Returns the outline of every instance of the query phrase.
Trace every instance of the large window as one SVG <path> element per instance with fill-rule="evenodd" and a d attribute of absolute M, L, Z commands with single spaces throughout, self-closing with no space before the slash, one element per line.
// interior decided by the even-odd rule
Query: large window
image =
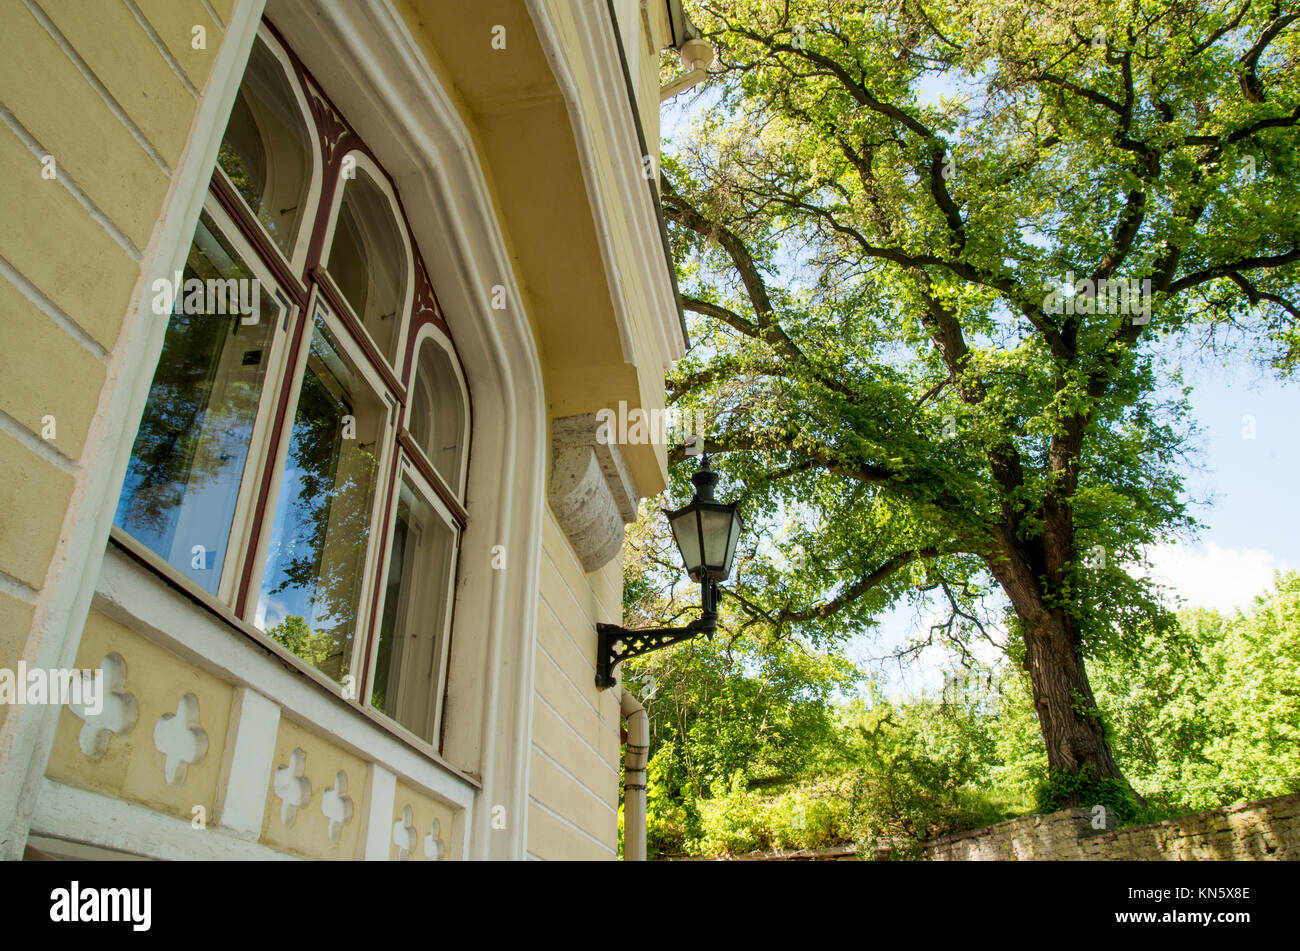
<path fill-rule="evenodd" d="M 259 32 L 230 117 L 179 289 L 158 296 L 167 302 L 165 339 L 115 515 L 117 536 L 181 586 L 203 594 L 250 632 L 294 656 L 304 670 L 338 684 L 340 697 L 373 709 L 425 744 L 438 743 L 459 540 L 465 526 L 464 487 L 469 435 L 468 394 L 449 335 L 441 321 L 397 195 L 380 166 L 266 26 Z"/>

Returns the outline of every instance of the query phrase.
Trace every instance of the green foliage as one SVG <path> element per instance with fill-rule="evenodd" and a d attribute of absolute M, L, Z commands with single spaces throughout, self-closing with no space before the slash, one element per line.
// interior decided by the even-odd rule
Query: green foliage
<path fill-rule="evenodd" d="M 856 835 L 915 838 L 999 812 L 1091 794 L 1141 816 L 1116 787 L 1084 785 L 1119 768 L 1146 797 L 1146 810 L 1203 807 L 1236 796 L 1282 791 L 1299 771 L 1295 581 L 1245 616 L 1172 616 L 1152 584 L 1125 571 L 1151 545 L 1195 527 L 1183 489 L 1184 460 L 1197 432 L 1170 353 L 1203 331 L 1232 323 L 1284 368 L 1294 364 L 1300 268 L 1300 27 L 1271 4 L 1211 5 L 1154 0 L 936 0 L 921 6 L 882 0 L 688 0 L 689 13 L 719 53 L 690 134 L 665 151 L 661 195 L 694 347 L 668 378 L 669 402 L 710 418 L 707 445 L 748 525 L 724 599 L 719 637 L 629 667 L 659 684 L 652 706 L 654 742 L 674 744 L 662 766 L 663 801 L 698 807 L 698 827 L 679 838 L 726 848 L 777 837 L 767 802 L 816 778 L 850 777 Z M 935 597 L 952 614 L 933 639 L 963 651 L 983 632 L 978 609 L 997 591 L 1006 597 L 1011 655 L 980 702 L 937 716 L 933 698 L 864 706 L 851 726 L 825 712 L 848 688 L 834 652 L 893 604 Z M 675 623 L 691 612 L 665 539 L 645 524 L 631 534 L 642 563 L 629 574 L 628 622 Z M 1151 282 L 1151 296 L 1127 312 L 1080 297 L 1066 312 L 1049 301 L 1069 276 Z M 1044 670 L 1074 688 L 1073 704 L 1041 688 L 1042 718 L 1029 698 Z M 1065 749 L 1086 749 L 1092 771 L 1066 780 L 1059 761 Z M 685 500 L 692 463 L 672 468 L 670 496 Z"/>
<path fill-rule="evenodd" d="M 857 736 L 854 750 L 856 765 L 852 772 L 851 810 L 861 854 L 869 854 L 880 844 L 891 842 L 898 857 L 912 853 L 920 841 L 997 822 L 1006 815 L 980 790 L 988 776 L 994 748 L 985 720 L 973 705 L 958 707 L 925 699 L 903 705 L 884 703 L 870 709 L 850 704 L 845 719 Z"/>
<path fill-rule="evenodd" d="M 1193 527 L 1184 496 L 1182 459 L 1196 430 L 1165 354 L 1206 327 L 1236 322 L 1266 349 L 1294 353 L 1300 262 L 1300 76 L 1293 67 L 1300 29 L 1267 4 L 1214 5 L 1120 0 L 936 0 L 923 6 L 882 0 L 693 0 L 688 9 L 720 58 L 690 135 L 665 154 L 662 199 L 695 347 L 669 377 L 669 401 L 711 418 L 708 444 L 754 527 L 737 558 L 730 623 L 753 630 L 794 631 L 821 650 L 871 626 L 882 610 L 927 588 L 949 596 L 954 616 L 941 638 L 964 646 L 976 633 L 975 606 L 1000 587 L 1017 613 L 1051 640 L 1047 663 L 1078 647 L 1088 663 L 1120 662 L 1171 620 L 1150 583 L 1124 571 L 1146 547 Z M 1049 711 L 1039 728 L 1058 731 L 1047 750 L 1084 749 L 1109 776 L 1107 708 L 1099 699 Z M 1151 296 L 1120 308 L 1071 292 L 1068 311 L 1051 302 L 1068 277 L 1151 283 Z M 1071 663 L 1050 672 L 1088 696 L 1087 675 Z M 687 466 L 673 470 L 673 493 L 686 495 Z M 1259 42 L 1261 54 L 1245 68 L 1242 49 Z M 1083 555 L 1103 550 L 1106 563 L 1087 567 Z"/>
<path fill-rule="evenodd" d="M 731 788 L 701 804 L 701 833 L 689 843 L 694 853 L 708 855 L 736 854 L 767 849 L 817 849 L 853 840 L 854 822 L 848 799 L 849 785 L 843 777 L 798 785 L 783 793 L 766 795 L 746 789 L 739 775 Z"/>
<path fill-rule="evenodd" d="M 1273 589 L 1257 598 L 1251 610 L 1228 616 L 1206 610 L 1185 611 L 1173 631 L 1147 631 L 1132 656 L 1097 664 L 1094 681 L 1097 699 L 1115 729 L 1117 754 L 1152 809 L 1179 812 L 1197 811 L 1240 799 L 1259 798 L 1300 790 L 1300 771 L 1300 571 L 1277 575 Z"/>
<path fill-rule="evenodd" d="M 1127 783 L 1110 778 L 1096 778 L 1090 769 L 1086 767 L 1077 773 L 1049 769 L 1047 777 L 1039 786 L 1035 794 L 1036 811 L 1040 813 L 1050 813 L 1070 805 L 1081 805 L 1087 807 L 1102 805 L 1112 812 L 1121 824 L 1128 824 L 1138 815 L 1139 803 Z"/>
<path fill-rule="evenodd" d="M 278 625 L 266 631 L 268 635 L 296 655 L 316 667 L 322 667 L 335 650 L 334 639 L 327 633 L 314 631 L 303 616 L 289 615 Z"/>
<path fill-rule="evenodd" d="M 654 721 L 667 715 L 686 717 L 685 741 L 666 740 L 655 749 L 648 769 L 650 854 L 732 854 L 761 849 L 813 849 L 856 840 L 860 856 L 887 842 L 897 859 L 916 855 L 923 840 L 982 826 L 1021 814 L 1054 811 L 1067 801 L 1108 807 L 1121 825 L 1143 824 L 1238 801 L 1300 790 L 1300 775 L 1300 571 L 1278 576 L 1273 590 L 1259 597 L 1251 610 L 1229 617 L 1201 610 L 1183 612 L 1174 628 L 1148 629 L 1136 649 L 1099 660 L 1094 679 L 1097 706 L 1111 726 L 1115 754 L 1145 800 L 1140 802 L 1123 782 L 1049 770 L 1024 671 L 1013 661 L 949 683 L 942 695 L 890 703 L 868 688 L 866 697 L 845 698 L 817 693 L 823 719 L 806 712 L 798 722 L 816 725 L 797 747 L 798 755 L 772 759 L 767 753 L 724 776 L 716 764 L 731 760 L 714 749 L 744 731 L 718 728 L 730 713 L 704 719 L 712 729 L 691 728 L 698 707 L 683 708 L 661 689 L 646 705 Z M 735 645 L 733 679 L 754 680 L 762 668 L 743 659 L 745 648 Z M 663 653 L 673 666 L 686 646 Z"/>

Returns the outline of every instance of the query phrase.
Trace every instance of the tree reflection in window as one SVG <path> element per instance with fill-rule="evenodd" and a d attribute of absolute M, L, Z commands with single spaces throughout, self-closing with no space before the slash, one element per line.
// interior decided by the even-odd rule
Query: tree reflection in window
<path fill-rule="evenodd" d="M 256 618 L 256 625 L 327 675 L 340 681 L 350 672 L 368 546 L 379 446 L 387 416 L 386 409 L 324 326 L 318 322 L 312 338 L 293 425 Z"/>
<path fill-rule="evenodd" d="M 239 314 L 221 314 L 203 294 L 201 309 L 194 311 L 195 296 L 180 294 L 168 324 L 162 352 L 132 451 L 114 523 L 211 593 L 216 593 L 262 393 L 280 307 L 259 284 L 260 303 L 259 322 L 244 325 Z M 253 276 L 205 211 L 201 217 L 183 274 L 184 281 L 253 281 Z"/>

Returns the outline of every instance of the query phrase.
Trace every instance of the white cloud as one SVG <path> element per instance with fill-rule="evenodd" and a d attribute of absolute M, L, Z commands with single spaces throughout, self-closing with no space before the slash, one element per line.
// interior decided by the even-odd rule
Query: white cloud
<path fill-rule="evenodd" d="M 1132 571 L 1138 577 L 1147 577 L 1169 586 L 1184 599 L 1187 607 L 1201 607 L 1230 613 L 1237 608 L 1247 609 L 1256 597 L 1272 585 L 1274 572 L 1288 570 L 1290 566 L 1271 552 L 1260 549 L 1241 549 L 1223 548 L 1213 542 L 1204 545 L 1166 544 L 1154 546 L 1148 551 L 1148 564 Z"/>

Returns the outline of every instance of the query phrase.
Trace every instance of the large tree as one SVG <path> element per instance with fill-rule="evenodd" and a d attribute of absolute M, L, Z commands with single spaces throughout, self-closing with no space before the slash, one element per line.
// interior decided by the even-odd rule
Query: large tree
<path fill-rule="evenodd" d="M 1275 2 L 879 0 L 696 0 L 691 14 L 718 51 L 717 78 L 698 98 L 693 139 L 666 158 L 661 192 L 698 345 L 670 380 L 671 399 L 712 413 L 708 449 L 739 487 L 750 517 L 787 519 L 786 535 L 755 546 L 728 594 L 737 622 L 826 636 L 859 629 L 898 597 L 922 587 L 944 596 L 952 617 L 940 632 L 957 640 L 981 632 L 976 605 L 992 590 L 1005 594 L 1015 656 L 1024 659 L 1051 769 L 1094 782 L 1122 782 L 1085 669 L 1085 657 L 1110 649 L 1162 609 L 1146 585 L 1123 570 L 1148 545 L 1189 524 L 1178 473 L 1190 432 L 1184 395 L 1161 358 L 1173 340 L 1224 320 L 1260 330 L 1260 339 L 1295 340 L 1300 252 L 1299 81 L 1300 21 Z"/>

